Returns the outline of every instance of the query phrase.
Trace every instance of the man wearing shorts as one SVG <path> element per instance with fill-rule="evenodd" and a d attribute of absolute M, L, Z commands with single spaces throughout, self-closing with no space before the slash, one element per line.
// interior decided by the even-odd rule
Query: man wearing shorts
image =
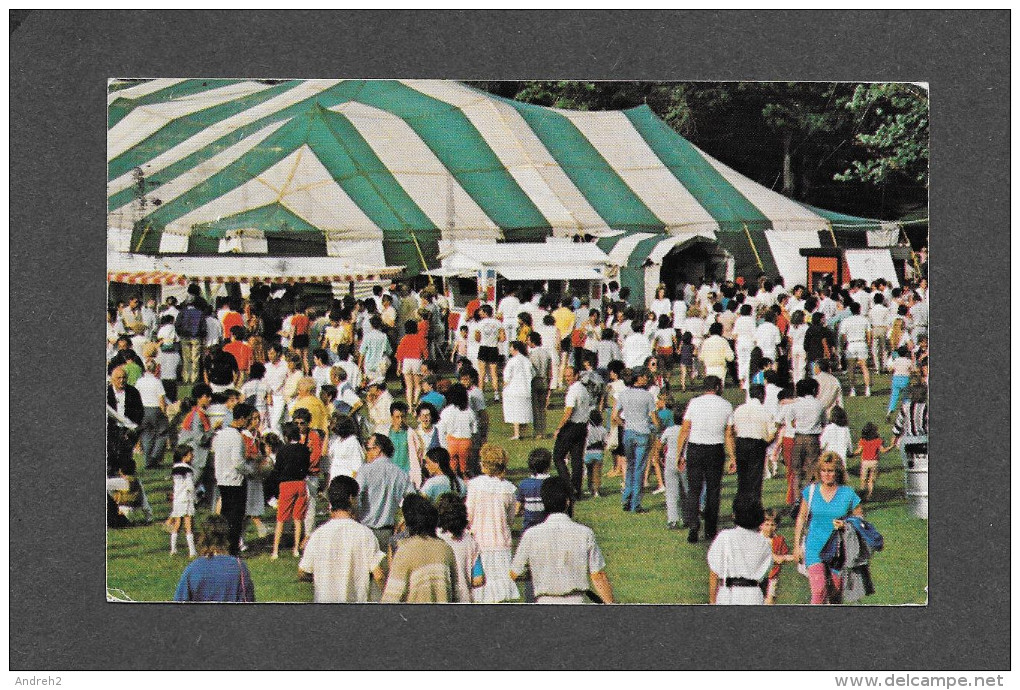
<path fill-rule="evenodd" d="M 844 319 L 839 326 L 839 333 L 845 345 L 845 353 L 849 372 L 850 396 L 856 395 L 855 387 L 855 367 L 861 370 L 865 386 L 865 396 L 870 396 L 870 379 L 868 367 L 869 350 L 868 342 L 871 332 L 871 327 L 868 319 L 861 315 L 861 306 L 857 301 L 852 301 L 849 306 L 851 316 Z"/>

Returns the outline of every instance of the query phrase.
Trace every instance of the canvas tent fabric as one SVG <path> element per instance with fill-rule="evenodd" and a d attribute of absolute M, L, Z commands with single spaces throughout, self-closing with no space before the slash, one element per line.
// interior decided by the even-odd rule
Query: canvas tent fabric
<path fill-rule="evenodd" d="M 115 83 L 108 96 L 108 225 L 112 244 L 122 251 L 149 254 L 209 255 L 234 250 L 280 256 L 354 256 L 365 265 L 405 266 L 411 276 L 438 265 L 439 241 L 462 239 L 537 243 L 549 236 L 602 236 L 616 232 L 712 238 L 733 256 L 738 273 L 779 271 L 768 233 L 815 233 L 818 242 L 868 247 L 869 233 L 879 237 L 889 224 L 827 212 L 795 202 L 741 175 L 684 139 L 644 106 L 615 112 L 577 112 L 526 104 L 493 96 L 456 82 L 427 80 L 310 80 L 160 79 Z"/>

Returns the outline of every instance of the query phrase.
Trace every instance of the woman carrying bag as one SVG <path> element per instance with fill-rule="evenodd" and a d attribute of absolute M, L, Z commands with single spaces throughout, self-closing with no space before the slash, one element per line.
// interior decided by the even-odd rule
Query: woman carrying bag
<path fill-rule="evenodd" d="M 844 485 L 846 474 L 838 455 L 832 452 L 822 454 L 818 464 L 819 481 L 811 484 L 803 489 L 802 498 L 795 529 L 795 554 L 805 570 L 811 587 L 811 604 L 839 603 L 841 598 L 841 579 L 821 561 L 820 552 L 834 529 L 840 529 L 843 525 L 843 519 L 851 515 L 863 517 L 860 498 L 852 489 Z"/>

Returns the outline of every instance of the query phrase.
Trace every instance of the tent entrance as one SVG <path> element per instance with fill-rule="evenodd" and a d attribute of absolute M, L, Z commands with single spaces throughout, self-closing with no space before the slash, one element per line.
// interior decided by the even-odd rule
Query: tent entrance
<path fill-rule="evenodd" d="M 732 268 L 732 257 L 715 242 L 706 240 L 689 243 L 673 249 L 662 258 L 659 281 L 670 288 L 683 282 L 695 283 L 702 278 L 709 280 L 726 280 Z"/>

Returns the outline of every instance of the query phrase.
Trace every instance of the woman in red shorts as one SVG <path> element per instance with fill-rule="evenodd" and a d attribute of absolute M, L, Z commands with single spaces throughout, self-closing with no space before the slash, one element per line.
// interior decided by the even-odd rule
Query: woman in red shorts
<path fill-rule="evenodd" d="M 311 458 L 309 448 L 300 442 L 301 433 L 297 424 L 289 422 L 282 425 L 282 433 L 285 444 L 277 453 L 275 467 L 280 484 L 278 499 L 276 524 L 271 559 L 277 559 L 285 521 L 292 520 L 294 527 L 294 535 L 293 556 L 298 557 L 300 552 L 302 525 L 308 506 L 306 478 L 309 472 Z"/>

